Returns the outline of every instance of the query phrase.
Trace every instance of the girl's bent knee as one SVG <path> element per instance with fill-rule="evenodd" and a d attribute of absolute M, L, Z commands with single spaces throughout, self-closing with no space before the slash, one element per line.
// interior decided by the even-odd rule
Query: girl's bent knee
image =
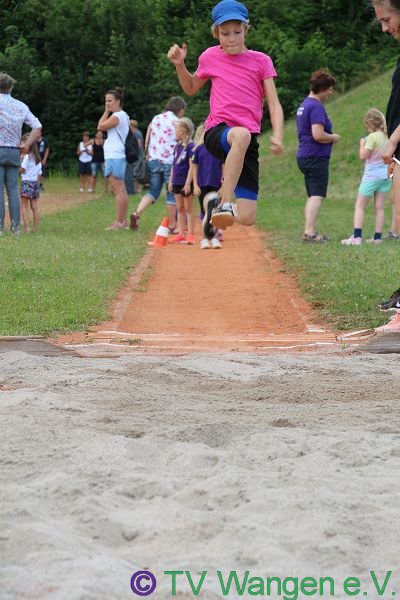
<path fill-rule="evenodd" d="M 251 141 L 251 134 L 249 130 L 245 128 L 240 127 L 234 128 L 229 132 L 231 136 L 228 134 L 228 140 L 232 145 L 238 145 L 243 146 L 247 148 Z"/>
<path fill-rule="evenodd" d="M 239 223 L 245 226 L 251 226 L 255 224 L 256 220 L 256 216 L 251 215 L 247 215 L 243 216 L 238 215 L 238 223 Z"/>

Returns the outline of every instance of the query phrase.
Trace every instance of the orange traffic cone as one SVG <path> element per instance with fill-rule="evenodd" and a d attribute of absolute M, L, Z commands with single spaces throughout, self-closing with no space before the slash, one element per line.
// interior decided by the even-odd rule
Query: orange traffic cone
<path fill-rule="evenodd" d="M 168 228 L 169 222 L 169 218 L 165 217 L 158 228 L 153 241 L 147 243 L 149 246 L 162 247 L 167 247 L 168 235 L 169 231 Z"/>

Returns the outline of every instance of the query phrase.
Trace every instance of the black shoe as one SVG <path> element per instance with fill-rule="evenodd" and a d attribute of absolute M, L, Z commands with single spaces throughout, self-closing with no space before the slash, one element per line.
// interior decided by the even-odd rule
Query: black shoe
<path fill-rule="evenodd" d="M 384 301 L 378 305 L 381 311 L 385 311 L 393 309 L 400 309 L 400 288 L 393 293 L 389 299 Z"/>
<path fill-rule="evenodd" d="M 205 214 L 202 222 L 202 226 L 205 238 L 211 240 L 215 235 L 215 230 L 211 222 L 213 212 L 220 203 L 220 199 L 217 192 L 210 192 L 206 194 L 203 200 L 203 205 L 205 208 Z"/>

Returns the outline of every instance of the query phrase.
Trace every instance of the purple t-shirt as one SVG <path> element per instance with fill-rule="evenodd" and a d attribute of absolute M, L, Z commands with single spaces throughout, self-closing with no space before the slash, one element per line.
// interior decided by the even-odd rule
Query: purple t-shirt
<path fill-rule="evenodd" d="M 193 163 L 198 165 L 197 182 L 200 188 L 205 187 L 220 187 L 222 175 L 222 165 L 221 161 L 209 153 L 209 152 L 203 143 L 194 148 L 192 159 Z"/>
<path fill-rule="evenodd" d="M 312 124 L 322 124 L 326 133 L 332 133 L 332 124 L 327 114 L 323 105 L 317 100 L 310 97 L 306 97 L 300 106 L 297 112 L 296 121 L 299 144 L 297 152 L 297 157 L 301 158 L 314 157 L 330 157 L 332 148 L 332 143 L 320 143 L 314 140 L 312 133 Z"/>
<path fill-rule="evenodd" d="M 189 142 L 185 147 L 180 141 L 176 146 L 174 150 L 172 181 L 173 185 L 183 185 L 185 184 L 190 165 L 190 160 L 193 154 L 194 142 Z"/>

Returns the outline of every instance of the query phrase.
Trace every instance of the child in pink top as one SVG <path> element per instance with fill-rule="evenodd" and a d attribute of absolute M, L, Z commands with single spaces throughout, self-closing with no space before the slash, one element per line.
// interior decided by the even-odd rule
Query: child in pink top
<path fill-rule="evenodd" d="M 225 228 L 236 221 L 245 225 L 255 224 L 259 173 L 257 136 L 260 132 L 264 98 L 267 102 L 272 126 L 271 149 L 274 154 L 283 152 L 283 111 L 277 95 L 274 80 L 276 74 L 271 58 L 260 52 L 249 50 L 245 47 L 245 39 L 248 29 L 248 11 L 245 5 L 235 0 L 222 0 L 212 9 L 213 35 L 219 41 L 219 45 L 209 48 L 200 55 L 196 72 L 192 75 L 186 68 L 185 61 L 187 50 L 186 44 L 171 46 L 167 56 L 175 66 L 182 89 L 189 96 L 194 95 L 207 81 L 211 79 L 210 113 L 206 121 L 205 145 L 210 153 L 225 162 L 224 179 L 219 193 L 209 193 L 204 200 L 205 215 L 203 225 L 205 237 L 210 239 L 214 228 Z M 235 207 L 230 203 L 235 193 L 237 202 Z"/>

